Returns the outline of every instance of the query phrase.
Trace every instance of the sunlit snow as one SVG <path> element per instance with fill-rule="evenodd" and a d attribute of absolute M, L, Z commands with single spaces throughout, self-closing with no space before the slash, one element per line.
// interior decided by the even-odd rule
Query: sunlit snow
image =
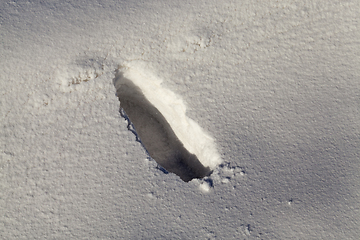
<path fill-rule="evenodd" d="M 142 1 L 93 0 L 85 1 L 30 1 L 0 1 L 0 239 L 357 239 L 360 234 L 360 110 L 360 44 L 359 17 L 360 1 L 170 1 L 166 0 Z M 162 153 L 157 140 L 146 150 L 128 128 L 128 121 L 120 115 L 117 82 L 113 80 L 128 80 L 141 89 L 140 107 L 147 106 L 143 112 L 150 117 L 159 111 L 167 121 L 161 121 L 166 131 L 150 128 L 150 132 L 162 134 L 174 131 L 176 137 L 169 150 L 180 149 L 189 156 L 196 155 L 206 171 L 187 177 L 185 183 L 178 175 L 166 170 L 149 156 L 149 152 Z M 136 117 L 143 127 L 149 123 Z M 122 92 L 127 100 L 133 97 Z M 159 154 L 167 162 L 166 154 Z"/>

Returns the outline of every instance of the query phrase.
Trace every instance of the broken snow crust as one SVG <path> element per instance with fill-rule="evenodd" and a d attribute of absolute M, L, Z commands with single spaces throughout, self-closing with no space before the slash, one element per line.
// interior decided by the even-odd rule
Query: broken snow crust
<path fill-rule="evenodd" d="M 161 85 L 163 81 L 148 71 L 136 66 L 136 63 L 128 63 L 130 64 L 125 64 L 118 70 L 123 73 L 123 77 L 130 80 L 138 87 L 139 87 L 149 102 L 160 111 L 170 125 L 173 131 L 189 152 L 195 154 L 201 163 L 206 167 L 213 169 L 222 162 L 219 153 L 217 152 L 215 143 L 213 138 L 206 133 L 200 126 L 200 125 L 186 115 L 186 107 L 183 100 L 171 90 L 167 89 Z M 120 78 L 116 78 L 115 87 L 118 89 L 122 83 Z M 141 66 L 141 62 L 137 64 Z"/>

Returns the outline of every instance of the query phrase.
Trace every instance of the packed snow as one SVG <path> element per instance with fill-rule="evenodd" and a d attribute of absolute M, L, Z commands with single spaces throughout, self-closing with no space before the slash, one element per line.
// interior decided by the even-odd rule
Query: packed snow
<path fill-rule="evenodd" d="M 181 1 L 117 1 L 113 0 L 65 1 L 1 1 L 0 6 L 0 72 L 0 239 L 295 239 L 358 239 L 360 233 L 360 62 L 359 1 Z M 128 121 L 120 115 L 116 82 L 120 70 L 164 116 L 179 139 L 189 152 L 196 155 L 201 163 L 212 170 L 211 175 L 185 182 L 177 175 L 167 171 L 152 158 L 133 132 L 128 129 Z"/>

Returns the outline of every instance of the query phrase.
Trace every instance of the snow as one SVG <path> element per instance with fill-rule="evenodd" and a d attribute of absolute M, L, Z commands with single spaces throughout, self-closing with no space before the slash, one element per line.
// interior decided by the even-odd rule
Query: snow
<path fill-rule="evenodd" d="M 360 161 L 360 84 L 359 1 L 261 1 L 112 1 L 2 1 L 0 5 L 0 85 L 0 238 L 5 239 L 109 239 L 170 239 L 357 239 L 360 234 Z M 162 170 L 128 129 L 126 120 L 120 116 L 118 99 L 113 81 L 120 64 L 135 70 L 142 78 L 162 82 L 154 89 L 170 91 L 181 102 L 180 107 L 167 110 L 183 114 L 200 126 L 201 132 L 213 139 L 215 160 L 203 158 L 202 162 L 214 169 L 210 177 L 184 182 L 176 175 Z M 198 133 L 184 138 L 197 144 Z M 139 87 L 148 90 L 140 80 Z M 184 127 L 172 127 L 180 132 Z"/>

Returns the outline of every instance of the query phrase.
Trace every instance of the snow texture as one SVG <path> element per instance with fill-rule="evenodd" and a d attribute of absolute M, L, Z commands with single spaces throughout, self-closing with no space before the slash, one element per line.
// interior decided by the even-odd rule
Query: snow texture
<path fill-rule="evenodd" d="M 360 220 L 360 60 L 359 1 L 248 1 L 201 1 L 176 0 L 132 1 L 123 0 L 55 1 L 0 1 L 0 239 L 358 239 Z M 176 174 L 169 173 L 155 162 L 127 128 L 128 123 L 119 112 L 119 103 L 113 81 L 120 71 L 146 95 L 147 84 L 160 83 L 155 89 L 166 89 L 184 102 L 160 113 L 168 120 L 167 111 L 185 114 L 202 128 L 189 134 L 184 127 L 170 127 L 183 144 L 190 153 L 203 151 L 204 157 L 197 155 L 202 165 L 212 170 L 212 175 L 185 182 Z M 200 130 L 215 147 L 210 155 L 211 144 L 203 144 Z M 190 121 L 180 117 L 169 122 L 181 125 Z M 185 136 L 176 130 L 186 131 Z"/>

